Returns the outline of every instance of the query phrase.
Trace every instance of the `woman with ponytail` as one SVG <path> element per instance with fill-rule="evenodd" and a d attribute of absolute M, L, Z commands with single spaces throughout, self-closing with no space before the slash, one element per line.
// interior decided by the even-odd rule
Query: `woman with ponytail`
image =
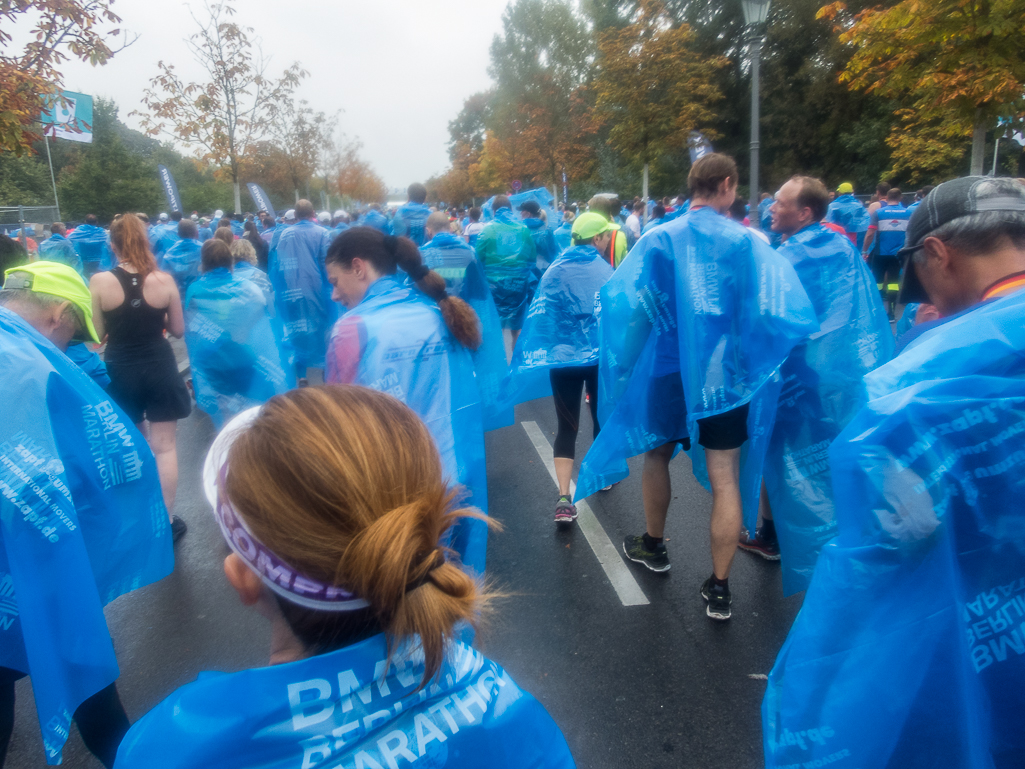
<path fill-rule="evenodd" d="M 410 407 L 423 420 L 436 442 L 447 481 L 464 487 L 468 493 L 465 503 L 486 512 L 487 500 L 482 407 L 471 351 L 481 345 L 480 323 L 475 313 L 463 299 L 448 295 L 444 278 L 424 265 L 419 250 L 409 238 L 389 236 L 371 227 L 355 227 L 341 233 L 330 245 L 326 259 L 327 276 L 333 288 L 332 298 L 348 308 L 332 330 L 327 357 L 326 382 L 363 385 L 391 394 Z M 453 530 L 450 544 L 470 573 L 484 573 L 487 527 L 478 519 L 464 519 Z M 397 274 L 399 267 L 412 280 L 414 288 Z"/>
<path fill-rule="evenodd" d="M 173 513 L 178 477 L 176 442 L 176 422 L 191 414 L 191 398 L 180 374 L 174 352 L 164 332 L 181 339 L 185 330 L 182 302 L 175 280 L 170 274 L 160 271 L 151 250 L 144 223 L 135 214 L 123 214 L 114 220 L 110 229 L 110 241 L 117 263 L 113 270 L 95 273 L 90 280 L 94 323 L 100 339 L 106 338 L 105 362 L 111 382 L 108 392 L 144 435 L 156 459 L 165 504 L 169 514 Z M 171 515 L 173 539 L 179 540 L 188 527 L 180 517 Z"/>
<path fill-rule="evenodd" d="M 204 468 L 204 487 L 230 551 L 224 572 L 244 604 L 257 608 L 273 625 L 270 666 L 224 675 L 207 675 L 175 692 L 136 724 L 122 742 L 117 761 L 118 769 L 216 767 L 223 769 L 442 767 L 449 769 L 569 769 L 575 765 L 562 734 L 542 706 L 494 663 L 458 639 L 486 611 L 490 597 L 482 585 L 447 560 L 443 535 L 456 522 L 481 515 L 462 506 L 446 481 L 430 432 L 411 410 L 388 395 L 361 387 L 327 385 L 290 391 L 234 418 L 214 442 Z"/>

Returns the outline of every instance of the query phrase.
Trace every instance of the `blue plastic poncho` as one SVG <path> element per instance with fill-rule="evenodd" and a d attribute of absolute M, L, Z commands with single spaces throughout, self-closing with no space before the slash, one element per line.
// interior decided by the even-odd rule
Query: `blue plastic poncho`
<path fill-rule="evenodd" d="M 766 767 L 826 765 L 865 767 L 1013 767 L 1025 756 L 1025 627 L 1025 472 L 1025 291 L 976 308 L 921 336 L 902 355 L 865 377 L 871 400 L 841 434 L 830 450 L 840 535 L 823 549 L 801 611 L 773 668 L 762 709 Z"/>
<path fill-rule="evenodd" d="M 264 296 L 268 315 L 272 318 L 276 316 L 276 312 L 273 287 L 267 274 L 256 266 L 244 261 L 239 261 L 233 267 L 233 275 L 237 278 L 247 280 L 255 284 Z"/>
<path fill-rule="evenodd" d="M 161 269 L 173 276 L 179 289 L 180 294 L 184 297 L 190 285 L 198 278 L 200 273 L 202 245 L 198 239 L 187 238 L 176 241 L 158 260 Z"/>
<path fill-rule="evenodd" d="M 564 222 L 554 231 L 553 235 L 559 254 L 572 246 L 572 222 Z"/>
<path fill-rule="evenodd" d="M 392 234 L 392 227 L 391 223 L 386 216 L 379 211 L 370 209 L 357 220 L 357 226 L 368 226 L 377 229 L 387 235 Z"/>
<path fill-rule="evenodd" d="M 158 224 L 151 227 L 149 233 L 149 239 L 151 250 L 156 259 L 159 264 L 163 255 L 179 240 L 177 230 L 177 223 L 171 222 L 172 223 Z"/>
<path fill-rule="evenodd" d="M 536 250 L 528 229 L 509 208 L 501 208 L 493 220 L 479 235 L 475 248 L 476 254 L 485 271 L 503 328 L 520 329 L 529 300 L 528 283 L 532 268 L 536 266 Z"/>
<path fill-rule="evenodd" d="M 829 445 L 868 400 L 862 376 L 891 359 L 895 341 L 871 272 L 848 238 L 818 224 L 806 227 L 784 242 L 779 251 L 794 267 L 814 307 L 821 330 L 793 349 L 782 368 L 783 386 L 765 464 L 765 481 L 774 515 L 782 557 L 784 595 L 806 590 L 822 546 L 836 535 L 832 481 L 828 453 Z"/>
<path fill-rule="evenodd" d="M 915 325 L 917 313 L 920 303 L 910 303 L 905 306 L 902 314 L 900 320 L 898 320 L 894 329 L 894 337 L 899 340 L 902 336 L 911 330 Z"/>
<path fill-rule="evenodd" d="M 535 246 L 536 256 L 536 267 L 539 273 L 543 273 L 554 260 L 560 252 L 556 244 L 552 230 L 541 219 L 532 217 L 520 220 L 528 229 Z"/>
<path fill-rule="evenodd" d="M 252 281 L 234 275 L 224 267 L 203 275 L 191 285 L 185 300 L 185 340 L 188 348 L 197 405 L 208 414 L 218 428 L 237 414 L 295 386 L 294 370 L 276 342 L 267 308 L 265 295 Z"/>
<path fill-rule="evenodd" d="M 447 483 L 464 485 L 468 493 L 464 503 L 487 512 L 487 486 L 480 393 L 474 375 L 474 363 L 470 353 L 451 336 L 435 302 L 394 276 L 384 276 L 371 285 L 362 301 L 343 315 L 333 329 L 327 360 L 326 382 L 360 384 L 395 396 L 418 414 L 432 434 L 438 449 Z M 464 519 L 457 524 L 450 543 L 471 573 L 484 574 L 487 528 L 480 520 Z"/>
<path fill-rule="evenodd" d="M 8 404 L 0 433 L 0 597 L 0 665 L 30 674 L 48 764 L 58 764 L 75 708 L 118 678 L 118 668 L 102 607 L 120 595 L 164 577 L 174 568 L 170 532 L 154 458 L 141 434 L 107 394 L 62 353 L 13 312 L 0 307 L 0 342 L 6 369 L 0 381 L 0 399 Z"/>
<path fill-rule="evenodd" d="M 592 245 L 571 247 L 554 261 L 541 279 L 514 350 L 510 369 L 502 386 L 502 403 L 514 404 L 551 395 L 549 371 L 554 368 L 597 365 L 599 352 L 598 315 L 598 293 L 613 274 L 613 269 Z"/>
<path fill-rule="evenodd" d="M 230 228 L 235 236 L 237 238 L 241 238 L 244 233 L 244 222 L 232 219 L 230 223 Z"/>
<path fill-rule="evenodd" d="M 482 403 L 484 431 L 488 431 L 511 425 L 515 419 L 512 409 L 498 404 L 499 388 L 508 368 L 501 324 L 484 272 L 472 249 L 461 239 L 449 233 L 440 233 L 421 248 L 422 262 L 445 278 L 448 293 L 461 298 L 469 304 L 480 320 L 482 340 L 480 347 L 472 353 Z"/>
<path fill-rule="evenodd" d="M 200 227 L 198 230 L 198 239 L 202 244 L 213 237 L 213 233 L 210 227 Z"/>
<path fill-rule="evenodd" d="M 555 200 L 548 189 L 542 187 L 537 189 L 526 190 L 508 196 L 512 210 L 518 218 L 518 209 L 520 205 L 529 200 L 537 202 L 544 214 L 544 218 L 551 224 L 559 221 L 559 214 L 552 208 Z M 494 195 L 482 205 L 482 220 L 486 223 L 493 221 L 495 217 L 494 204 Z"/>
<path fill-rule="evenodd" d="M 408 202 L 396 210 L 392 223 L 393 235 L 409 237 L 419 247 L 425 242 L 425 223 L 431 212 L 427 204 Z"/>
<path fill-rule="evenodd" d="M 114 263 L 113 253 L 110 248 L 109 235 L 103 228 L 95 225 L 82 224 L 76 227 L 67 237 L 81 259 L 85 275 L 88 277 L 97 272 L 111 269 Z"/>
<path fill-rule="evenodd" d="M 73 245 L 63 236 L 55 233 L 49 238 L 39 244 L 38 255 L 40 260 L 58 262 L 68 265 L 84 276 L 84 272 L 81 260 Z"/>
<path fill-rule="evenodd" d="M 842 226 L 847 233 L 855 236 L 855 243 L 860 251 L 870 223 L 870 217 L 866 207 L 851 194 L 842 194 L 830 203 L 827 212 L 826 221 Z"/>
<path fill-rule="evenodd" d="M 100 359 L 97 353 L 91 349 L 87 343 L 77 342 L 69 345 L 64 354 L 85 373 L 103 390 L 107 390 L 112 383 L 104 361 Z"/>
<path fill-rule="evenodd" d="M 582 462 L 576 495 L 580 499 L 628 475 L 627 458 L 696 432 L 695 420 L 730 411 L 749 402 L 748 436 L 741 455 L 741 488 L 747 525 L 753 530 L 761 484 L 762 461 L 771 430 L 779 387 L 778 369 L 795 344 L 818 329 L 813 308 L 791 264 L 740 225 L 703 206 L 643 236 L 601 292 L 599 408 L 602 430 Z M 704 452 L 694 444 L 691 455 L 696 477 L 704 481 Z M 682 378 L 683 402 L 671 402 L 673 377 Z"/>
<path fill-rule="evenodd" d="M 404 650 L 389 662 L 386 637 L 378 635 L 349 647 L 295 662 L 228 674 L 207 673 L 170 696 L 133 726 L 122 743 L 117 757 L 117 769 L 187 769 L 216 766 L 220 769 L 396 769 L 401 766 L 443 769 L 572 769 L 574 762 L 561 732 L 541 704 L 516 684 L 503 669 L 463 643 L 454 643 L 436 681 L 417 692 L 423 673 L 423 658 Z"/>
<path fill-rule="evenodd" d="M 277 306 L 277 314 L 283 322 L 285 332 L 295 354 L 295 365 L 302 377 L 307 367 L 319 368 L 325 366 L 325 355 L 330 328 L 337 316 L 337 307 L 331 300 L 331 289 L 325 269 L 325 258 L 331 239 L 329 231 L 309 220 L 303 220 L 275 234 L 277 243 L 270 253 L 268 272 L 274 289 Z"/>

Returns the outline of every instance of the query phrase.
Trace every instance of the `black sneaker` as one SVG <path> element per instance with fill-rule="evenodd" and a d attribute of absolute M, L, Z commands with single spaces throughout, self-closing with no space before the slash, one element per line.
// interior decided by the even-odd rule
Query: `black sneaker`
<path fill-rule="evenodd" d="M 706 610 L 707 616 L 713 619 L 722 621 L 729 620 L 731 616 L 731 595 L 728 587 L 718 586 L 713 583 L 713 578 L 709 577 L 701 587 L 701 595 L 708 603 Z"/>
<path fill-rule="evenodd" d="M 670 565 L 665 544 L 657 545 L 654 550 L 648 550 L 645 546 L 643 536 L 627 536 L 624 541 L 623 548 L 625 554 L 629 560 L 642 564 L 654 572 L 664 572 L 670 570 Z"/>
<path fill-rule="evenodd" d="M 738 548 L 754 553 L 767 560 L 772 561 L 780 561 L 780 553 L 778 541 L 775 537 L 771 540 L 764 537 L 762 529 L 757 529 L 755 537 L 751 538 L 746 531 L 742 532 L 738 544 Z"/>
<path fill-rule="evenodd" d="M 568 524 L 573 522 L 577 517 L 577 511 L 569 496 L 560 496 L 555 509 L 554 520 L 558 524 Z"/>
<path fill-rule="evenodd" d="M 183 519 L 175 515 L 172 517 L 170 526 L 171 530 L 173 543 L 177 543 L 187 531 L 187 526 Z"/>

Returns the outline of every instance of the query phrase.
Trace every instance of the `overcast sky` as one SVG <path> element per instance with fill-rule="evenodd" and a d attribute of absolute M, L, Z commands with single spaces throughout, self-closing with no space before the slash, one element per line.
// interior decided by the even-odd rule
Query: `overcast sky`
<path fill-rule="evenodd" d="M 253 28 L 271 62 L 270 73 L 279 72 L 296 60 L 311 74 L 298 92 L 314 109 L 330 113 L 342 109 L 339 126 L 346 134 L 362 139 L 365 155 L 389 187 L 406 187 L 411 181 L 422 181 L 447 167 L 447 123 L 457 115 L 466 97 L 488 87 L 488 49 L 501 24 L 501 14 L 509 0 L 394 0 L 390 2 L 343 0 L 291 0 L 235 0 L 238 21 Z M 143 91 L 156 73 L 158 60 L 171 61 L 183 78 L 202 79 L 183 41 L 197 28 L 186 7 L 173 1 L 116 0 L 111 8 L 123 19 L 123 27 L 140 38 L 101 68 L 70 61 L 63 66 L 65 89 L 116 100 L 123 121 L 138 129 L 138 120 L 128 114 L 139 107 Z M 202 13 L 202 2 L 192 2 L 190 7 Z"/>

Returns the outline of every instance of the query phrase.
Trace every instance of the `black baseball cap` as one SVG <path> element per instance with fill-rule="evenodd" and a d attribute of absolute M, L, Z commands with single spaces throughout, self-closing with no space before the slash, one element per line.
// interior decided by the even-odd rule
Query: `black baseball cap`
<path fill-rule="evenodd" d="M 537 216 L 540 214 L 541 208 L 539 204 L 534 200 L 528 199 L 518 206 L 518 210 L 522 212 L 528 212 L 533 216 Z"/>
<path fill-rule="evenodd" d="M 929 234 L 939 227 L 960 218 L 980 213 L 1001 212 L 1014 212 L 1025 213 L 1025 186 L 1013 179 L 981 176 L 969 176 L 942 183 L 929 192 L 913 213 L 907 227 L 905 245 L 898 253 L 904 260 L 903 281 L 897 301 L 902 304 L 930 301 L 918 277 L 912 260 L 913 254 L 921 248 Z"/>

